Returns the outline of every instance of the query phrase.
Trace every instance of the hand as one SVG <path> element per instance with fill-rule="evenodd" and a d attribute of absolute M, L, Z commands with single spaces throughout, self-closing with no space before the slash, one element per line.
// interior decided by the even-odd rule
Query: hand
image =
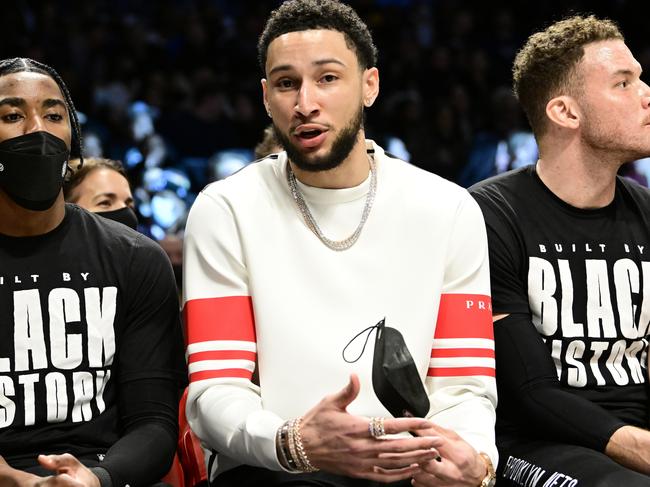
<path fill-rule="evenodd" d="M 2 456 L 0 456 L 0 486 L 5 487 L 37 487 L 43 478 L 33 474 L 14 469 L 6 462 Z"/>
<path fill-rule="evenodd" d="M 85 487 L 100 487 L 100 483 L 98 478 L 90 469 L 85 466 L 76 458 L 72 455 L 67 453 L 60 455 L 39 455 L 38 460 L 43 467 L 56 473 L 56 475 L 47 478 L 42 485 L 44 487 L 56 486 Z"/>
<path fill-rule="evenodd" d="M 304 415 L 301 430 L 303 444 L 310 462 L 316 467 L 328 472 L 351 477 L 363 478 L 381 482 L 394 482 L 409 478 L 419 470 L 418 463 L 425 463 L 439 455 L 435 448 L 441 443 L 436 433 L 431 437 L 424 433 L 432 430 L 433 425 L 422 418 L 385 418 L 384 427 L 387 434 L 394 434 L 411 431 L 422 431 L 421 437 L 415 437 L 392 439 L 377 439 L 370 435 L 368 418 L 351 415 L 345 409 L 357 396 L 360 389 L 359 378 L 355 375 L 351 375 L 348 385 L 338 393 L 326 397 Z"/>
<path fill-rule="evenodd" d="M 609 440 L 605 450 L 606 455 L 622 465 L 633 470 L 649 475 L 650 473 L 650 432 L 643 429 L 631 426 L 623 426 L 615 431 Z"/>
<path fill-rule="evenodd" d="M 432 436 L 437 434 L 441 439 L 438 448 L 442 461 L 430 461 L 420 464 L 421 471 L 413 475 L 412 485 L 416 487 L 461 486 L 477 487 L 488 472 L 485 462 L 476 451 L 455 432 L 435 424 L 430 430 L 420 430 L 415 433 Z"/>

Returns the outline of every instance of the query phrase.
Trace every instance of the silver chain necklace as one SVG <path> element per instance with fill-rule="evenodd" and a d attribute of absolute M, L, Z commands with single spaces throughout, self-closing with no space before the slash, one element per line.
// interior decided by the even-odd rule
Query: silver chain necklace
<path fill-rule="evenodd" d="M 356 229 L 350 236 L 343 240 L 336 241 L 330 239 L 325 236 L 315 220 L 299 188 L 294 174 L 289 163 L 287 161 L 287 177 L 289 186 L 292 196 L 298 207 L 308 228 L 329 248 L 336 251 L 341 251 L 346 250 L 353 246 L 358 239 L 365 223 L 369 215 L 375 198 L 377 185 L 377 179 L 375 163 L 372 157 L 369 157 L 370 170 L 371 174 L 370 186 L 366 201 L 360 221 Z"/>

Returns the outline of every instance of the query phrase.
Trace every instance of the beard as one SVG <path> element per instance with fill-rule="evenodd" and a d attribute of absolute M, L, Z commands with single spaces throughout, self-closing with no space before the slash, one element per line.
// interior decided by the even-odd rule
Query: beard
<path fill-rule="evenodd" d="M 650 156 L 650 142 L 645 134 L 630 132 L 630 128 L 625 126 L 623 122 L 616 119 L 616 117 L 606 116 L 601 113 L 602 109 L 594 106 L 582 97 L 581 101 L 585 109 L 585 115 L 582 121 L 582 135 L 585 145 L 595 152 L 605 154 L 607 158 L 621 164 Z"/>
<path fill-rule="evenodd" d="M 607 154 L 608 158 L 616 161 L 621 164 L 650 156 L 650 144 L 644 139 L 635 139 L 628 135 L 623 128 L 612 130 L 605 122 L 588 120 L 583 125 L 583 139 L 586 145 L 593 151 Z"/>
<path fill-rule="evenodd" d="M 273 123 L 273 129 L 276 136 L 291 162 L 301 170 L 311 172 L 318 172 L 327 171 L 336 168 L 346 159 L 353 149 L 357 139 L 357 136 L 363 125 L 363 107 L 359 107 L 355 115 L 347 126 L 342 129 L 334 141 L 331 149 L 329 153 L 324 155 L 311 158 L 306 155 L 284 134 Z"/>

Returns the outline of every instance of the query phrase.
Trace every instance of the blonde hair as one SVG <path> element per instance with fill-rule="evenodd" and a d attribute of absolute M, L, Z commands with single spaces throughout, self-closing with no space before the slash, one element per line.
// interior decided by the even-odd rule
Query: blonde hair
<path fill-rule="evenodd" d="M 551 25 L 544 30 L 531 35 L 516 56 L 513 66 L 513 90 L 521 105 L 537 138 L 544 134 L 547 128 L 546 105 L 550 99 L 564 93 L 570 94 L 578 88 L 576 69 L 584 54 L 584 46 L 594 42 L 613 39 L 625 40 L 616 23 L 607 19 L 599 19 L 592 15 L 586 17 L 577 15 L 567 18 Z"/>

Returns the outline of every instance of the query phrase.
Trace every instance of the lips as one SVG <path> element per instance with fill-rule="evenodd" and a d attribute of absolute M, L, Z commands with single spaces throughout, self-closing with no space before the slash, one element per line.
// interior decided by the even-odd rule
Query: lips
<path fill-rule="evenodd" d="M 327 136 L 328 128 L 320 124 L 303 124 L 298 126 L 293 130 L 292 135 L 300 146 L 306 149 L 314 149 L 320 146 L 325 140 Z"/>

